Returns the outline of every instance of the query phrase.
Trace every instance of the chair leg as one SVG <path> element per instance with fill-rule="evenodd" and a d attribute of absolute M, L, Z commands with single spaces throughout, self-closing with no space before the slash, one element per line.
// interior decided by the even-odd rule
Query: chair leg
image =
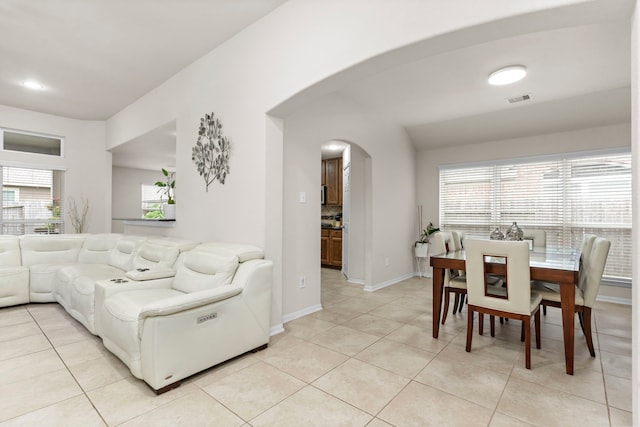
<path fill-rule="evenodd" d="M 495 337 L 495 316 L 491 315 L 490 318 L 490 331 L 491 337 Z"/>
<path fill-rule="evenodd" d="M 592 336 L 591 321 L 591 307 L 583 307 L 583 329 L 587 343 L 587 344 L 591 357 L 595 357 L 596 356 L 593 344 Z"/>
<path fill-rule="evenodd" d="M 534 320 L 535 326 L 536 344 L 536 348 L 539 349 L 541 348 L 541 327 L 540 322 L 541 324 L 540 310 L 537 310 L 535 314 Z"/>
<path fill-rule="evenodd" d="M 505 318 L 501 317 L 499 319 L 500 324 L 504 324 L 504 319 Z"/>
<path fill-rule="evenodd" d="M 467 318 L 468 316 L 467 325 L 466 350 L 467 352 L 471 352 L 471 347 L 473 331 L 473 311 L 470 306 L 468 309 L 468 313 Z"/>
<path fill-rule="evenodd" d="M 459 303 L 460 297 L 459 293 L 455 292 L 455 295 L 453 309 L 452 313 L 455 315 L 461 308 L 460 306 L 459 308 Z"/>
<path fill-rule="evenodd" d="M 547 313 L 547 307 L 546 305 L 542 305 L 543 309 L 543 313 L 546 317 Z"/>
<path fill-rule="evenodd" d="M 479 330 L 479 335 L 483 335 L 484 329 L 484 314 L 480 312 L 478 312 L 478 316 L 479 316 L 478 320 Z"/>
<path fill-rule="evenodd" d="M 450 298 L 450 294 L 449 290 L 445 288 L 444 293 L 444 304 L 441 323 L 444 326 L 448 313 Z"/>
<path fill-rule="evenodd" d="M 531 369 L 531 329 L 530 324 L 531 320 L 529 315 L 522 322 L 524 333 L 525 349 L 525 363 L 526 369 Z M 524 328 L 525 322 L 528 327 Z"/>
<path fill-rule="evenodd" d="M 584 321 L 583 316 L 583 312 L 578 312 L 578 316 L 580 325 L 583 332 L 584 334 L 585 332 Z"/>
<path fill-rule="evenodd" d="M 521 327 L 521 341 L 524 342 L 526 338 L 526 332 L 525 334 L 526 329 L 525 327 L 525 323 L 523 320 Z M 527 324 L 528 328 L 530 328 L 530 324 Z"/>

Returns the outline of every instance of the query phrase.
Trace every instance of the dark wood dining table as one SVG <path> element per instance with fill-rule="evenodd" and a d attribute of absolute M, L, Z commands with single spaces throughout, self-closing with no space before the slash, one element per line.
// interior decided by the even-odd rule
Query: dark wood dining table
<path fill-rule="evenodd" d="M 545 250 L 535 249 L 530 251 L 530 279 L 556 283 L 560 284 L 561 303 L 566 373 L 572 376 L 574 371 L 574 337 L 575 315 L 575 287 L 578 283 L 579 269 L 579 251 L 572 249 Z M 465 250 L 430 256 L 430 264 L 433 268 L 433 337 L 438 339 L 441 314 L 444 276 L 446 269 L 465 270 Z M 496 264 L 490 264 L 487 273 L 504 274 L 504 265 Z"/>

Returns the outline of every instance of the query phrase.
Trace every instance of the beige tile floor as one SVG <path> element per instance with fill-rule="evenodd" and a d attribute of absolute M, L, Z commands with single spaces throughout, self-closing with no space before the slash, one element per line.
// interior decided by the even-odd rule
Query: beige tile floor
<path fill-rule="evenodd" d="M 127 368 L 56 304 L 36 304 L 0 309 L 0 425 L 5 426 L 332 426 L 534 426 L 631 426 L 631 307 L 599 303 L 594 317 L 597 358 L 590 358 L 581 332 L 577 326 L 575 376 L 565 375 L 560 310 L 550 308 L 542 326 L 542 350 L 533 350 L 532 369 L 526 371 L 518 321 L 497 326 L 496 337 L 474 335 L 472 353 L 465 353 L 466 315 L 449 315 L 438 340 L 431 338 L 431 280 L 414 278 L 373 293 L 362 291 L 361 286 L 346 283 L 337 270 L 322 270 L 322 302 L 324 310 L 285 324 L 285 333 L 273 337 L 268 350 L 243 356 L 190 378 L 176 389 L 157 397 L 143 382 L 131 377 Z"/>

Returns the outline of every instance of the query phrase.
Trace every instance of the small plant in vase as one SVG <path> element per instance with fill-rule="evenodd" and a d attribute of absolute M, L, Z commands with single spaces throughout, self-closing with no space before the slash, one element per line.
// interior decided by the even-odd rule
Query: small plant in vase
<path fill-rule="evenodd" d="M 427 227 L 428 228 L 423 229 L 418 239 L 415 243 L 415 257 L 427 257 L 429 240 L 431 235 L 439 231 L 439 228 L 436 227 L 430 222 Z"/>
<path fill-rule="evenodd" d="M 175 172 L 170 172 L 163 168 L 161 170 L 163 175 L 165 176 L 165 181 L 158 181 L 154 184 L 159 188 L 158 192 L 161 196 L 161 201 L 164 195 L 167 199 L 166 203 L 163 203 L 163 210 L 165 219 L 175 219 L 175 200 L 173 196 L 173 192 L 175 188 Z"/>

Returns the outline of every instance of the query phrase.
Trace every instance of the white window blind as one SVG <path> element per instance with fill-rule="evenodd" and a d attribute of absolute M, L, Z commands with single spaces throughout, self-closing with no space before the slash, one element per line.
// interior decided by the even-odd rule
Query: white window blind
<path fill-rule="evenodd" d="M 609 239 L 612 243 L 604 274 L 610 278 L 630 280 L 632 273 L 632 255 L 631 226 L 632 222 L 631 181 L 631 153 L 565 157 L 561 159 L 538 161 L 522 161 L 503 164 L 440 168 L 440 201 L 439 224 L 442 229 L 465 231 L 468 237 L 488 237 L 490 232 L 498 226 L 503 232 L 515 221 L 522 229 L 541 229 L 547 232 L 547 248 L 570 247 L 580 249 L 584 234 L 593 234 Z"/>
<path fill-rule="evenodd" d="M 64 196 L 63 177 L 64 172 L 57 170 L 53 170 L 17 167 L 0 166 L 0 184 L 2 188 L 2 206 L 0 217 L 1 234 L 19 235 L 37 233 L 43 234 L 64 233 L 64 211 L 62 201 Z"/>

